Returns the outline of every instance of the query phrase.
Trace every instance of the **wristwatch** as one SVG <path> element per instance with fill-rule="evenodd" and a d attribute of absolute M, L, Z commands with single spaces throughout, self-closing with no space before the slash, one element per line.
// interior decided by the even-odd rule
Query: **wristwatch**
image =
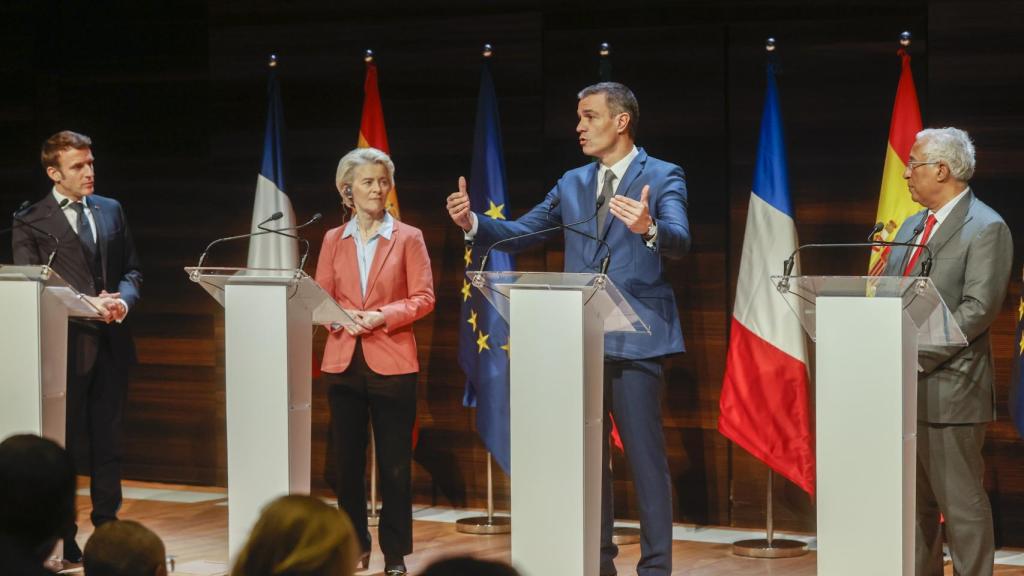
<path fill-rule="evenodd" d="M 653 243 L 657 234 L 657 225 L 654 219 L 652 219 L 646 233 L 644 234 L 643 239 L 649 244 Z"/>

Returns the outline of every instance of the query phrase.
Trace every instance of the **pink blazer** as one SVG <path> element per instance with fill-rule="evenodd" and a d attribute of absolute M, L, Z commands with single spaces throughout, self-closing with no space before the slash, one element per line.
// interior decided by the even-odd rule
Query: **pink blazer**
<path fill-rule="evenodd" d="M 320 252 L 315 279 L 344 309 L 381 310 L 386 322 L 369 334 L 361 335 L 363 354 L 370 369 L 381 375 L 397 375 L 417 372 L 419 368 L 416 343 L 412 327 L 414 321 L 433 311 L 435 300 L 430 260 L 421 230 L 395 220 L 390 240 L 380 236 L 368 278 L 365 302 L 362 295 L 354 237 L 342 238 L 344 226 L 331 229 L 326 233 Z M 331 373 L 345 372 L 351 361 L 357 339 L 343 329 L 329 334 L 323 357 L 321 371 Z"/>

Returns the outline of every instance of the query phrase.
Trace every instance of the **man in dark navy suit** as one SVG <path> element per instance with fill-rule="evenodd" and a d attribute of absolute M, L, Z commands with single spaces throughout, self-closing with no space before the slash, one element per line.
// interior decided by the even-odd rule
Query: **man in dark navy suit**
<path fill-rule="evenodd" d="M 635 144 L 639 112 L 635 95 L 623 84 L 605 82 L 585 88 L 578 95 L 578 140 L 583 152 L 597 161 L 565 173 L 542 202 L 515 222 L 480 217 L 471 212 L 465 180 L 460 177 L 459 190 L 446 199 L 450 216 L 478 246 L 488 246 L 500 240 L 552 227 L 554 223 L 573 223 L 598 215 L 577 229 L 605 240 L 611 249 L 608 275 L 652 333 L 611 333 L 605 336 L 605 406 L 614 416 L 632 472 L 639 508 L 642 537 L 638 576 L 667 576 L 671 573 L 672 531 L 671 485 L 661 422 L 661 395 L 663 388 L 663 357 L 685 351 L 673 288 L 664 275 L 662 257 L 679 258 L 690 248 L 685 177 L 681 167 L 651 157 Z M 594 239 L 565 231 L 565 272 L 600 272 L 607 250 Z M 604 442 L 600 575 L 614 575 L 617 547 L 612 543 L 613 509 L 607 442 Z M 502 244 L 502 250 L 516 251 L 551 237 L 552 232 Z M 605 417 L 606 437 L 610 427 Z"/>
<path fill-rule="evenodd" d="M 82 455 L 82 434 L 89 439 L 88 460 L 91 478 L 92 522 L 96 526 L 115 519 L 121 504 L 122 412 L 128 381 L 128 369 L 135 361 L 135 352 L 126 317 L 138 300 L 142 277 L 135 249 L 122 207 L 118 201 L 94 194 L 95 174 L 91 142 L 87 136 L 63 130 L 47 139 L 42 146 L 41 159 L 44 170 L 53 183 L 52 190 L 20 216 L 20 220 L 30 222 L 35 229 L 16 221 L 13 236 L 14 262 L 21 265 L 45 264 L 53 250 L 58 249 L 51 266 L 66 281 L 81 293 L 88 295 L 102 312 L 102 322 L 70 320 L 68 335 L 67 411 L 66 445 L 69 452 Z M 77 528 L 73 525 L 64 538 L 64 559 L 73 562 L 81 561 L 81 551 L 75 540 Z M 57 245 L 43 231 L 58 239 Z"/>

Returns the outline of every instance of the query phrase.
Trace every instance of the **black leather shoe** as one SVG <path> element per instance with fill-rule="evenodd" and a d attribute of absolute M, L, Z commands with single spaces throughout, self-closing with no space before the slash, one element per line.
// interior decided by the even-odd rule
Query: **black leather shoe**
<path fill-rule="evenodd" d="M 407 569 L 404 563 L 404 558 L 401 556 L 393 557 L 389 558 L 385 555 L 385 567 L 384 572 L 385 576 L 406 576 L 408 573 Z"/>
<path fill-rule="evenodd" d="M 68 563 L 79 564 L 82 562 L 82 551 L 75 539 L 64 539 L 63 556 L 63 560 Z"/>

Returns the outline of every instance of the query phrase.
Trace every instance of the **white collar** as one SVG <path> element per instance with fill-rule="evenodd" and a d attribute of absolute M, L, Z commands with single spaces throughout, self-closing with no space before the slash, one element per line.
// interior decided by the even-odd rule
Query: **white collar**
<path fill-rule="evenodd" d="M 55 186 L 52 189 L 52 193 L 59 207 L 61 203 L 65 198 L 68 202 L 64 206 L 65 210 L 66 209 L 76 202 L 71 197 L 64 195 L 57 190 Z M 91 207 L 87 201 L 88 196 L 83 196 L 81 202 L 85 208 Z"/>
<path fill-rule="evenodd" d="M 930 214 L 934 214 L 937 224 L 941 224 L 950 214 L 956 206 L 970 191 L 970 187 L 968 186 L 956 196 L 936 212 L 929 212 Z"/>
<path fill-rule="evenodd" d="M 394 220 L 390 213 L 386 211 L 380 227 L 376 232 L 374 236 L 378 235 L 390 240 L 394 227 Z M 353 217 L 347 223 L 342 233 L 342 238 L 346 238 L 354 235 L 357 229 L 357 218 Z"/>
<path fill-rule="evenodd" d="M 639 153 L 638 148 L 634 145 L 629 153 L 610 167 L 603 164 L 600 165 L 599 176 L 599 181 L 603 180 L 604 175 L 606 170 L 610 170 L 616 175 L 616 180 L 620 182 L 629 166 Z"/>

